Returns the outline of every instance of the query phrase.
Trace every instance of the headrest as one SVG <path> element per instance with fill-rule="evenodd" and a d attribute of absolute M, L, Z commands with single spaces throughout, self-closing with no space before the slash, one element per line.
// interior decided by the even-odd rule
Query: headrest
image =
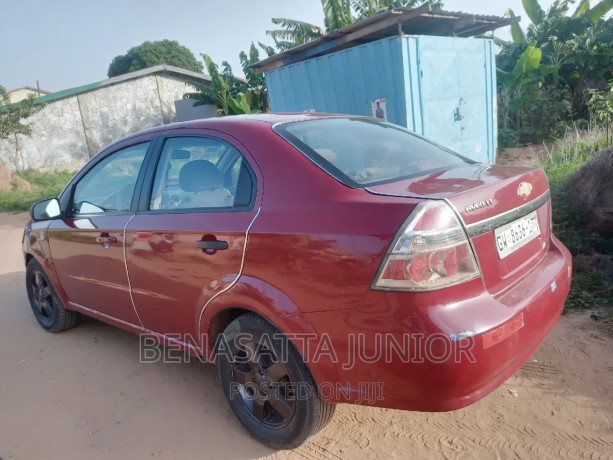
<path fill-rule="evenodd" d="M 338 157 L 336 153 L 330 149 L 326 148 L 316 148 L 315 150 L 321 157 L 327 161 L 332 164 L 334 164 L 338 161 Z"/>
<path fill-rule="evenodd" d="M 172 155 L 171 158 L 174 159 L 183 159 L 187 160 L 191 158 L 191 153 L 189 150 L 181 149 L 176 149 L 172 151 Z"/>
<path fill-rule="evenodd" d="M 223 178 L 221 173 L 214 164 L 206 160 L 196 160 L 186 163 L 179 172 L 179 184 L 182 190 L 188 192 L 198 192 L 206 190 L 215 190 L 223 187 Z"/>

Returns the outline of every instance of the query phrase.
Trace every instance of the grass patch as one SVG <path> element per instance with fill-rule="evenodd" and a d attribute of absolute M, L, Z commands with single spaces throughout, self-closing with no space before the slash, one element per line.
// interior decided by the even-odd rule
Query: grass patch
<path fill-rule="evenodd" d="M 547 174 L 551 190 L 553 191 L 559 188 L 569 174 L 577 170 L 582 166 L 596 157 L 599 151 L 607 148 L 607 138 L 606 131 L 600 127 L 595 127 L 589 130 L 581 130 L 574 127 L 568 129 L 564 137 L 560 139 L 548 153 L 547 157 L 542 161 L 541 165 Z"/>
<path fill-rule="evenodd" d="M 554 234 L 561 240 L 574 256 L 591 256 L 601 254 L 613 254 L 613 240 L 586 232 L 585 225 L 587 216 L 585 211 L 574 208 L 569 202 L 564 186 L 565 181 L 568 176 L 596 157 L 599 152 L 607 147 L 607 139 L 605 129 L 595 128 L 585 131 L 574 128 L 568 130 L 566 134 L 542 162 L 541 166 L 547 174 L 551 190 L 553 215 L 552 216 Z M 596 265 L 592 266 L 574 264 L 571 292 L 566 303 L 566 308 L 583 309 L 605 306 L 613 306 L 613 279 L 610 274 L 603 271 Z"/>
<path fill-rule="evenodd" d="M 613 305 L 613 283 L 609 280 L 598 270 L 583 271 L 579 270 L 574 270 L 570 293 L 566 303 L 566 308 L 579 309 L 587 309 Z"/>
<path fill-rule="evenodd" d="M 27 211 L 34 202 L 48 198 L 57 197 L 62 190 L 74 175 L 74 172 L 67 171 L 53 172 L 42 172 L 34 170 L 25 170 L 17 173 L 17 175 L 31 184 L 31 190 L 27 191 L 20 191 L 15 189 L 5 192 L 0 192 L 0 212 L 6 212 Z"/>

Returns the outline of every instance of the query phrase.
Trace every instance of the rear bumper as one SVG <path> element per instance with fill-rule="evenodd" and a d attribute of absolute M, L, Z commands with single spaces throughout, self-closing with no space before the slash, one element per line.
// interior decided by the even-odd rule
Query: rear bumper
<path fill-rule="evenodd" d="M 495 296 L 485 293 L 480 279 L 438 292 L 416 294 L 412 293 L 369 291 L 359 308 L 352 311 L 313 313 L 306 315 L 320 335 L 329 337 L 334 352 L 332 356 L 315 349 L 308 352 L 309 367 L 317 366 L 316 376 L 324 397 L 332 401 L 420 411 L 450 411 L 470 405 L 490 393 L 518 370 L 543 341 L 557 322 L 570 289 L 571 257 L 566 248 L 554 237 L 547 254 L 535 269 L 505 292 Z"/>

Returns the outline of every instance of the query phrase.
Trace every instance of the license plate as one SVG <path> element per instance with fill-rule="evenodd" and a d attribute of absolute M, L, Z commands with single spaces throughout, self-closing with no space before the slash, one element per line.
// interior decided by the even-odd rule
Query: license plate
<path fill-rule="evenodd" d="M 499 258 L 503 259 L 540 235 L 540 230 L 537 219 L 536 210 L 518 220 L 500 227 L 494 231 L 497 250 Z"/>

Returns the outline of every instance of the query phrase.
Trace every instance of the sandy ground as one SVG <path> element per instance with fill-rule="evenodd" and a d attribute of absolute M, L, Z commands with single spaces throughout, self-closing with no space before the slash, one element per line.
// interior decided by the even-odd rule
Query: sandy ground
<path fill-rule="evenodd" d="M 482 459 L 613 458 L 613 336 L 588 317 L 590 313 L 565 315 L 543 345 L 517 374 L 487 398 L 465 409 L 450 413 L 418 413 L 340 405 L 331 424 L 314 441 L 294 451 L 273 452 L 252 439 L 235 419 L 223 397 L 214 366 L 195 362 L 140 364 L 138 337 L 91 319 L 66 333 L 51 335 L 38 326 L 26 300 L 20 242 L 25 215 L 0 215 L 0 418 L 0 458 L 5 459 L 98 459 L 121 458 L 213 459 L 292 458 L 302 459 L 413 458 L 478 458 Z"/>
<path fill-rule="evenodd" d="M 534 144 L 521 147 L 510 147 L 498 152 L 498 156 L 496 164 L 502 165 L 523 166 L 538 166 L 539 162 L 544 160 L 550 153 L 554 149 L 554 145 L 538 144 Z"/>

